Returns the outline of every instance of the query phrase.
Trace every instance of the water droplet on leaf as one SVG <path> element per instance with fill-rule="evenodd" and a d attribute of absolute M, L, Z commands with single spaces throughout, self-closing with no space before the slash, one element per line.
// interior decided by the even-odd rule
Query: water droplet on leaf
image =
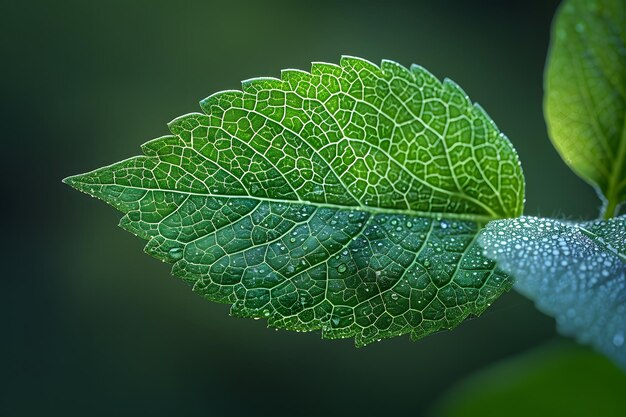
<path fill-rule="evenodd" d="M 181 248 L 173 248 L 169 250 L 168 254 L 171 259 L 176 260 L 181 259 L 183 255 L 183 249 Z"/>

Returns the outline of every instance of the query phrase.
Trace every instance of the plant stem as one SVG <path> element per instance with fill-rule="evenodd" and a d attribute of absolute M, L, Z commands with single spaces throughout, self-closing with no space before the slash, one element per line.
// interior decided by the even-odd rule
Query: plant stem
<path fill-rule="evenodd" d="M 603 205 L 601 216 L 604 220 L 608 220 L 616 215 L 620 197 L 621 186 L 620 181 L 626 158 L 626 113 L 622 128 L 620 140 L 617 151 L 614 157 L 612 170 L 611 171 L 612 174 L 608 182 L 608 188 L 606 197 L 607 201 L 605 205 Z"/>
<path fill-rule="evenodd" d="M 616 215 L 616 211 L 618 206 L 616 198 L 609 198 L 603 206 L 602 208 L 601 217 L 604 220 L 608 220 L 612 218 Z"/>

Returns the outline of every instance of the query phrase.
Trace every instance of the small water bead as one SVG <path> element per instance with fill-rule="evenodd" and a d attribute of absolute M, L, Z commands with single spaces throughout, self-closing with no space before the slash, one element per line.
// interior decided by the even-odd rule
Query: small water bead
<path fill-rule="evenodd" d="M 176 260 L 181 259 L 183 256 L 183 249 L 179 247 L 180 248 L 173 248 L 168 251 L 168 255 L 171 259 Z"/>
<path fill-rule="evenodd" d="M 398 300 L 399 296 L 398 298 L 398 294 L 394 293 L 392 293 L 390 297 L 391 297 L 392 300 Z"/>
<path fill-rule="evenodd" d="M 620 332 L 619 332 L 614 335 L 612 340 L 613 344 L 617 347 L 619 347 L 623 346 L 625 340 L 624 333 Z"/>
<path fill-rule="evenodd" d="M 347 268 L 348 267 L 344 264 L 341 264 L 337 266 L 337 270 L 339 273 L 343 273 L 346 272 Z"/>

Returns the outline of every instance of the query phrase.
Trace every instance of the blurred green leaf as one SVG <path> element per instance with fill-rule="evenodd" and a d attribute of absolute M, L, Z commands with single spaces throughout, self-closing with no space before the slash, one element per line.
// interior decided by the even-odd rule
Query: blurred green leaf
<path fill-rule="evenodd" d="M 284 70 L 281 79 L 261 78 L 245 81 L 241 90 L 216 93 L 200 103 L 205 113 L 182 116 L 169 124 L 172 134 L 144 144 L 144 154 L 65 181 L 74 187 L 109 203 L 125 213 L 120 226 L 148 241 L 146 252 L 173 265 L 173 274 L 193 284 L 193 290 L 214 301 L 232 304 L 232 315 L 267 319 L 271 326 L 301 331 L 322 329 L 324 338 L 355 337 L 358 346 L 383 338 L 406 334 L 416 338 L 457 325 L 469 315 L 478 315 L 511 284 L 507 276 L 496 270 L 494 262 L 483 257 L 475 241 L 482 225 L 492 219 L 522 214 L 524 180 L 514 148 L 480 107 L 473 105 L 459 87 L 448 79 L 442 83 L 419 65 L 408 69 L 388 60 L 379 67 L 359 58 L 343 57 L 340 65 L 314 63 L 311 72 Z"/>
<path fill-rule="evenodd" d="M 533 300 L 541 311 L 556 318 L 559 330 L 562 334 L 575 337 L 582 343 L 589 344 L 610 357 L 626 370 L 626 242 L 626 215 L 606 221 L 574 223 L 529 217 L 489 222 L 478 242 L 485 247 L 485 255 L 496 261 L 501 269 L 514 277 L 516 290 Z"/>
<path fill-rule="evenodd" d="M 565 0 L 559 10 L 553 27 L 552 40 L 545 77 L 545 114 L 551 139 L 564 160 L 576 173 L 599 190 L 605 198 L 605 219 L 617 214 L 620 204 L 626 200 L 626 3 L 622 0 Z"/>
<path fill-rule="evenodd" d="M 509 417 L 548 416 L 587 417 L 591 416 L 616 417 L 623 416 L 626 409 L 626 375 L 604 357 L 582 347 L 565 344 L 555 344 L 530 352 L 495 365 L 468 378 L 455 387 L 438 401 L 431 414 L 434 417 L 505 416 Z"/>

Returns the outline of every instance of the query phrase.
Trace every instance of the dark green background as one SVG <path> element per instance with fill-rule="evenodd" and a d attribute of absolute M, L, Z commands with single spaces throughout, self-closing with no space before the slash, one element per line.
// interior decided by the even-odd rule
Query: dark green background
<path fill-rule="evenodd" d="M 182 114 L 199 110 L 198 101 L 218 90 L 238 88 L 240 80 L 258 76 L 277 76 L 282 67 L 308 69 L 311 61 L 338 62 L 341 54 L 355 55 L 377 62 L 386 57 L 404 64 L 419 63 L 441 78 L 451 77 L 485 108 L 518 149 L 527 180 L 526 213 L 575 218 L 595 218 L 599 204 L 594 191 L 568 170 L 548 141 L 542 114 L 542 75 L 555 1 L 405 2 L 227 2 L 109 1 L 4 1 L 2 8 L 2 164 L 5 188 L 2 290 L 2 318 L 0 415 L 108 415 L 195 416 L 419 415 L 453 384 L 477 370 L 554 338 L 554 322 L 536 311 L 530 302 L 514 293 L 507 294 L 478 319 L 468 321 L 454 331 L 437 334 L 414 344 L 402 337 L 356 350 L 352 341 L 323 341 L 318 334 L 298 334 L 265 329 L 265 322 L 230 318 L 227 306 L 207 303 L 169 274 L 169 267 L 141 253 L 144 242 L 115 227 L 120 215 L 111 208 L 62 184 L 60 179 L 137 154 L 141 143 L 167 133 L 165 123 Z"/>

